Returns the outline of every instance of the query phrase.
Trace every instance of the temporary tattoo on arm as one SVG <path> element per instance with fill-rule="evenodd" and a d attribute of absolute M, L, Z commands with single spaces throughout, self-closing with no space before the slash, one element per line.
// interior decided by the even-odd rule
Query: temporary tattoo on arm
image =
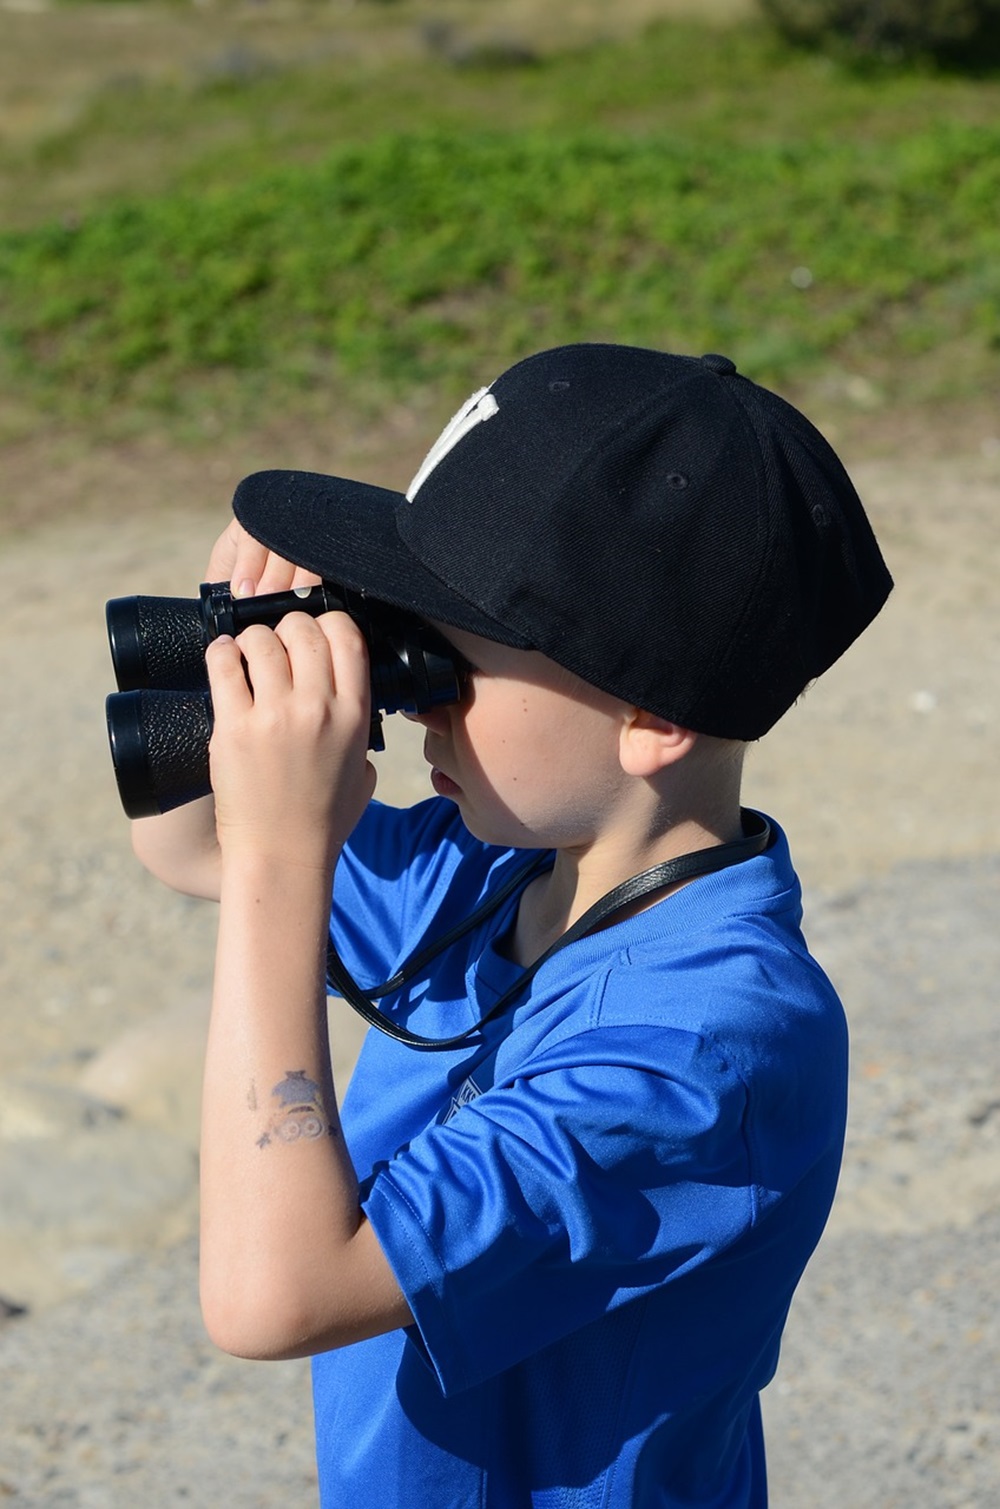
<path fill-rule="evenodd" d="M 305 1070 L 288 1071 L 284 1079 L 272 1089 L 271 1100 L 277 1103 L 269 1124 L 257 1141 L 257 1146 L 263 1149 L 275 1141 L 290 1143 L 300 1140 L 315 1140 L 324 1136 L 337 1136 L 337 1130 L 327 1116 L 320 1086 L 308 1077 Z M 256 1097 L 251 1087 L 251 1096 L 256 1102 Z"/>

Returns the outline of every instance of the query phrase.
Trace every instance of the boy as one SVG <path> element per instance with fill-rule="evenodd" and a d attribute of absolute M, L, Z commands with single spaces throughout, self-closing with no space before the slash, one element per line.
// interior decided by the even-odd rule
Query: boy
<path fill-rule="evenodd" d="M 537 354 L 470 399 L 433 448 L 406 496 L 325 476 L 265 472 L 243 482 L 208 571 L 240 595 L 327 577 L 428 619 L 469 665 L 462 700 L 421 716 L 435 797 L 404 813 L 373 804 L 365 643 L 348 616 L 290 614 L 274 632 L 258 625 L 207 650 L 216 722 L 210 751 L 214 800 L 135 825 L 138 855 L 171 884 L 221 900 L 217 971 L 206 1068 L 202 1162 L 202 1302 L 209 1331 L 223 1349 L 260 1359 L 312 1354 L 322 1503 L 448 1506 L 764 1506 L 766 1493 L 758 1393 L 772 1376 L 789 1301 L 833 1201 L 845 1120 L 846 1034 L 840 1005 L 799 934 L 800 895 L 782 833 L 740 805 L 741 756 L 879 612 L 892 584 L 856 494 L 834 453 L 802 416 L 716 355 L 694 360 L 631 348 L 583 345 Z M 325 1006 L 328 928 L 345 966 L 403 1030 L 453 1045 L 428 1052 L 370 1031 L 340 1121 L 328 1052 Z"/>

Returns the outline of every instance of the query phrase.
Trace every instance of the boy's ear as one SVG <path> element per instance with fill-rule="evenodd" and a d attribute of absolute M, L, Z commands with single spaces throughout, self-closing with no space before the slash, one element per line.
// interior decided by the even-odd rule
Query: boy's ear
<path fill-rule="evenodd" d="M 691 751 L 698 738 L 697 733 L 642 709 L 630 708 L 620 730 L 619 757 L 622 768 L 626 774 L 647 778 L 680 761 Z"/>

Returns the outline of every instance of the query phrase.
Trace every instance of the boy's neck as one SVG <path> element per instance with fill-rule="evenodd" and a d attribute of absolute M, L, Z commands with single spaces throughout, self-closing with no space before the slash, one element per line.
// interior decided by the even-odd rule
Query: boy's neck
<path fill-rule="evenodd" d="M 580 854 L 573 850 L 559 850 L 553 868 L 531 882 L 522 895 L 514 926 L 505 951 L 514 962 L 526 968 L 583 916 L 586 911 L 616 886 L 662 862 L 739 839 L 742 829 L 738 809 L 732 821 L 705 823 L 692 819 L 677 823 L 665 833 L 643 843 L 612 842 L 596 843 Z M 617 922 L 653 906 L 689 883 L 681 881 L 640 899 L 615 914 L 611 921 Z"/>

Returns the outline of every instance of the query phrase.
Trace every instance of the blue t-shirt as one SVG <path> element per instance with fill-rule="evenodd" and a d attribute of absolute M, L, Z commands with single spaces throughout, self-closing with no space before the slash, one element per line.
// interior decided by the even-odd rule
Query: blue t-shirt
<path fill-rule="evenodd" d="M 313 1360 L 321 1498 L 325 1509 L 346 1509 L 358 1502 L 456 1509 L 762 1509 L 766 1493 L 758 1395 L 775 1369 L 781 1332 L 795 1285 L 824 1225 L 834 1193 L 845 1125 L 847 1046 L 843 1009 L 800 934 L 801 896 L 782 834 L 765 854 L 693 882 L 662 902 L 557 952 L 507 1008 L 464 1048 L 423 1053 L 369 1031 L 343 1106 L 345 1132 L 362 1184 L 363 1205 L 412 1310 L 415 1326 Z M 380 985 L 422 944 L 445 933 L 531 856 L 484 846 L 468 834 L 451 802 L 435 799 L 404 812 L 372 804 L 337 871 L 333 932 L 343 960 L 364 988 Z M 487 920 L 451 946 L 382 1006 L 416 1033 L 445 1038 L 476 1022 L 520 973 L 498 947 L 517 913 L 515 893 Z"/>

